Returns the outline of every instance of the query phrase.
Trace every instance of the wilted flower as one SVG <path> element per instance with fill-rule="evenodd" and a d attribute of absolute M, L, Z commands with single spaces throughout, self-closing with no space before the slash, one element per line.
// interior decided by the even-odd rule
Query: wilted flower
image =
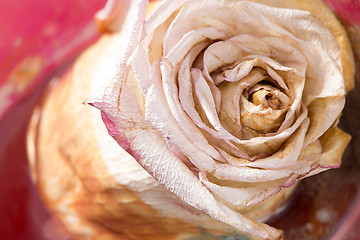
<path fill-rule="evenodd" d="M 110 65 L 99 63 L 92 78 L 100 80 L 91 87 L 99 92 L 85 102 L 101 109 L 103 120 L 110 134 L 118 144 L 136 159 L 139 164 L 169 191 L 191 206 L 243 232 L 265 239 L 280 239 L 282 232 L 263 223 L 253 221 L 243 214 L 247 208 L 256 206 L 286 187 L 292 186 L 297 180 L 340 165 L 341 157 L 350 137 L 336 126 L 345 102 L 345 93 L 352 88 L 353 74 L 352 55 L 345 32 L 341 25 L 321 1 L 298 1 L 164 0 L 145 22 L 147 1 L 138 1 L 123 28 L 110 48 L 123 50 Z M 104 79 L 108 79 L 102 91 L 98 90 Z"/>

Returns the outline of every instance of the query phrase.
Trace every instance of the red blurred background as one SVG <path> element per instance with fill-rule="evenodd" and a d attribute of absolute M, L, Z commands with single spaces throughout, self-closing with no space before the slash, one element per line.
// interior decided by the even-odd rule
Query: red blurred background
<path fill-rule="evenodd" d="M 31 180 L 26 154 L 25 135 L 32 108 L 49 81 L 61 75 L 81 51 L 98 38 L 98 34 L 93 19 L 94 14 L 105 5 L 106 0 L 54 0 L 50 1 L 38 0 L 26 0 L 20 1 L 0 0 L 0 56 L 0 238 L 8 240 L 45 240 L 70 239 L 66 232 L 62 230 L 61 226 L 45 209 Z M 351 24 L 360 24 L 360 5 L 358 0 L 323 0 L 337 10 L 342 17 Z M 355 221 L 360 215 L 360 206 L 352 208 L 356 212 L 353 223 L 359 224 Z M 352 239 L 360 239 L 356 237 Z"/>
<path fill-rule="evenodd" d="M 80 52 L 91 43 L 95 41 L 98 36 L 93 19 L 95 13 L 105 5 L 105 0 L 26 0 L 22 1 L 0 0 L 0 7 L 0 138 L 0 239 L 9 240 L 43 240 L 70 239 L 58 224 L 45 209 L 31 180 L 27 161 L 25 141 L 25 133 L 32 108 L 47 83 L 55 77 L 60 75 Z"/>

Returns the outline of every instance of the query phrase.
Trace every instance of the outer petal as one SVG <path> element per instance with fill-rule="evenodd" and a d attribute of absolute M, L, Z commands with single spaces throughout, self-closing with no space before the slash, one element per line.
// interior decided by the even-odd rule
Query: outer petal
<path fill-rule="evenodd" d="M 321 167 L 326 168 L 330 168 L 328 167 L 334 168 L 339 167 L 341 163 L 341 158 L 346 147 L 350 141 L 351 137 L 350 135 L 335 127 L 331 127 L 322 137 L 321 135 L 320 140 L 322 147 L 322 155 L 321 155 L 319 163 Z"/>
<path fill-rule="evenodd" d="M 316 17 L 320 19 L 327 27 L 336 39 L 340 46 L 341 50 L 341 63 L 343 70 L 344 79 L 345 83 L 345 87 L 347 91 L 351 90 L 354 86 L 354 74 L 355 68 L 353 55 L 349 38 L 345 29 L 343 25 L 339 21 L 335 15 L 332 10 L 327 7 L 322 0 L 309 0 L 297 1 L 279 0 L 275 1 L 271 0 L 251 0 L 251 1 L 260 3 L 275 7 L 282 8 L 299 9 L 307 11 L 311 13 Z"/>
<path fill-rule="evenodd" d="M 282 183 L 286 181 L 285 179 L 279 179 L 275 181 L 265 182 L 261 182 L 253 184 L 252 185 L 240 182 L 235 185 L 237 186 L 223 186 L 218 183 L 214 183 L 207 178 L 206 174 L 202 173 L 200 175 L 200 181 L 211 191 L 225 202 L 232 205 L 249 207 L 261 202 L 280 191 Z"/>

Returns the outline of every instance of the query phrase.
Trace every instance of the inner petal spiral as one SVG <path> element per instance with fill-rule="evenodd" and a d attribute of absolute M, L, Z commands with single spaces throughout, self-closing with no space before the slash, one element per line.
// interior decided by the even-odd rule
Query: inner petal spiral
<path fill-rule="evenodd" d="M 269 83 L 263 81 L 256 84 L 248 90 L 244 92 L 240 100 L 240 110 L 241 118 L 240 118 L 242 126 L 245 127 L 244 131 L 250 132 L 253 130 L 260 134 L 275 132 L 280 126 L 284 120 L 287 111 L 291 105 L 291 101 L 289 97 L 285 94 L 278 88 Z"/>
<path fill-rule="evenodd" d="M 278 94 L 279 96 L 279 90 L 271 86 L 262 84 L 255 84 L 257 85 L 250 89 L 250 94 L 249 99 L 253 104 L 257 105 L 261 105 L 266 108 L 270 107 L 274 110 L 284 109 L 284 106 L 280 100 Z"/>

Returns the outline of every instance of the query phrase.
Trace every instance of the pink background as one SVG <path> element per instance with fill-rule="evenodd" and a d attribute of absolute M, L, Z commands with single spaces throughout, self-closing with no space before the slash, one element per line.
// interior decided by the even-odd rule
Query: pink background
<path fill-rule="evenodd" d="M 7 0 L 0 0 L 0 7 L 0 77 L 0 229 L 0 238 L 8 240 L 45 240 L 70 239 L 66 232 L 62 230 L 61 224 L 55 221 L 45 209 L 34 186 L 31 181 L 27 161 L 25 141 L 25 134 L 32 107 L 50 79 L 61 74 L 77 55 L 81 51 L 98 37 L 93 20 L 93 14 L 104 6 L 106 0 L 25 0 L 21 1 Z M 44 60 L 38 73 L 32 78 L 21 91 L 15 87 L 6 92 L 2 92 L 9 84 L 9 75 L 22 59 L 35 56 Z M 348 21 L 353 24 L 360 24 L 360 5 L 358 0 L 325 0 Z M 339 232 L 354 231 L 354 226 L 359 225 L 360 205 L 353 205 L 352 213 Z"/>

